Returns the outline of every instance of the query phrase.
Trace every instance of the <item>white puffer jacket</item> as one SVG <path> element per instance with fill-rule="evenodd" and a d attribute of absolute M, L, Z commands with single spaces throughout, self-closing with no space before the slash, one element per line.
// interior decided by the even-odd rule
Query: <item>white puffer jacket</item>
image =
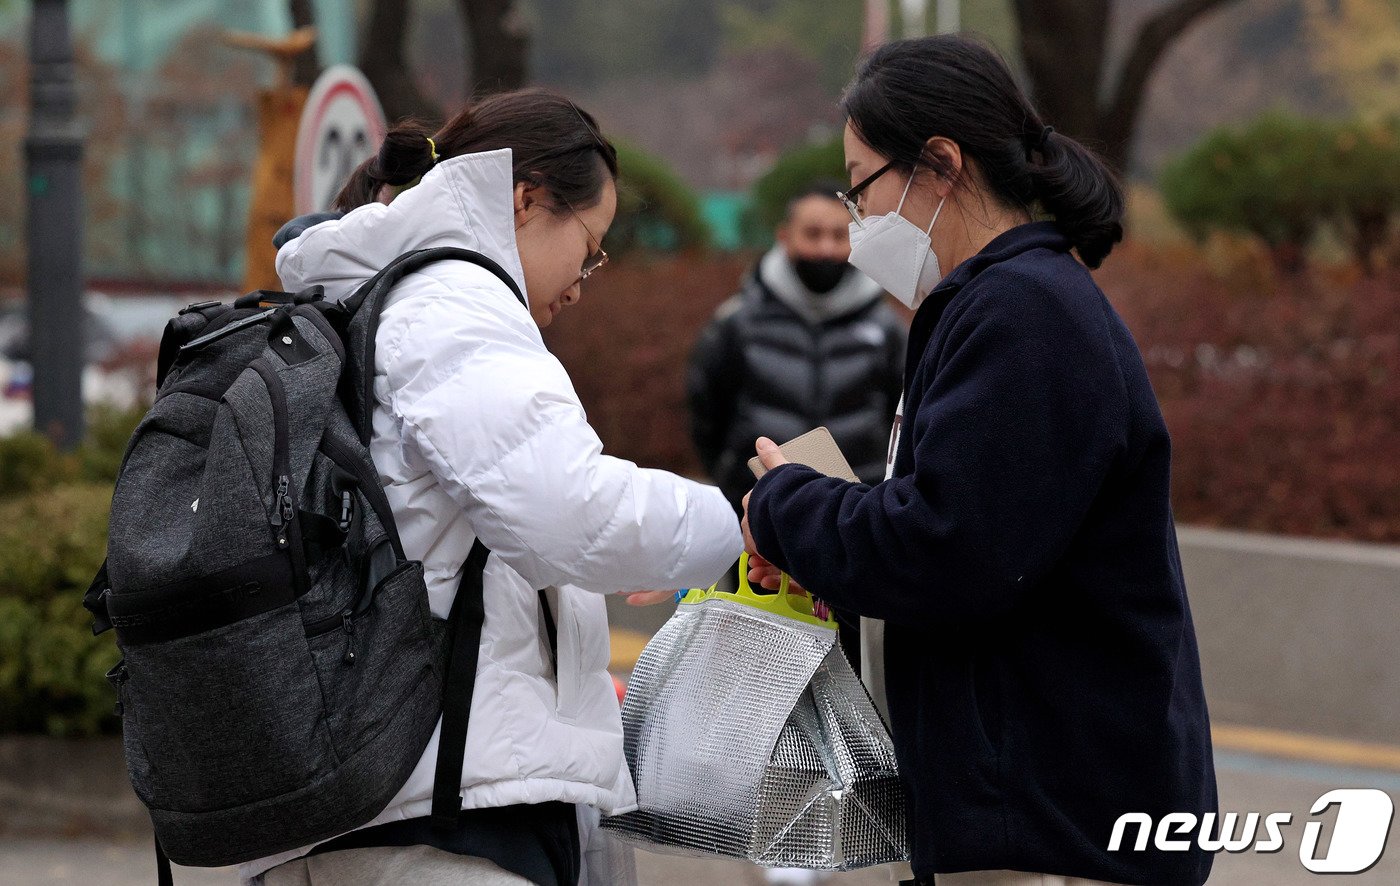
<path fill-rule="evenodd" d="M 529 313 L 501 281 L 477 265 L 447 260 L 408 276 L 390 293 L 377 336 L 372 451 L 409 557 L 423 560 L 432 612 L 447 616 L 462 568 L 477 533 L 492 551 L 485 573 L 485 617 L 462 783 L 464 809 L 558 800 L 591 806 L 606 814 L 634 808 L 635 794 L 623 756 L 620 716 L 610 677 L 607 619 L 602 592 L 708 586 L 739 556 L 743 542 L 732 510 L 717 489 L 604 455 L 563 366 L 547 350 Z M 526 290 L 514 236 L 511 153 L 501 150 L 444 160 L 389 205 L 372 204 L 311 228 L 280 249 L 276 270 L 289 291 L 320 283 L 330 299 L 342 299 L 401 253 L 428 247 L 461 245 L 493 258 Z M 438 739 L 436 732 L 417 767 L 393 802 L 369 824 L 429 815 Z M 554 606 L 558 640 L 558 679 L 549 660 L 537 590 L 547 587 Z M 306 852 L 309 847 L 243 865 L 244 878 Z"/>

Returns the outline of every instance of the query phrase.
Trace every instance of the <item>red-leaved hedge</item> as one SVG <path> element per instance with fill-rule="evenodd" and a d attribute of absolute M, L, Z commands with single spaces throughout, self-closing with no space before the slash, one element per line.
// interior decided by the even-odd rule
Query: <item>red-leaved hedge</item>
<path fill-rule="evenodd" d="M 1174 441 L 1174 505 L 1181 521 L 1281 533 L 1400 542 L 1400 270 L 1367 280 L 1348 270 L 1321 270 L 1300 278 L 1277 278 L 1265 262 L 1238 261 L 1227 271 L 1213 271 L 1195 248 L 1124 245 L 1095 275 L 1139 342 Z M 588 281 L 582 305 L 563 312 L 547 333 L 547 341 L 569 370 L 608 452 L 645 464 L 698 476 L 700 469 L 689 443 L 683 391 L 684 365 L 694 339 L 715 308 L 734 290 L 748 260 L 730 256 L 689 255 L 663 258 L 628 257 Z"/>
<path fill-rule="evenodd" d="M 735 291 L 748 260 L 726 255 L 697 254 L 660 257 L 634 254 L 608 266 L 586 282 L 580 304 L 565 309 L 544 333 L 548 345 L 566 366 L 592 423 L 610 454 L 697 477 L 704 474 L 691 444 L 684 392 L 685 365 L 696 337 L 718 306 Z"/>
<path fill-rule="evenodd" d="M 1202 269 L 1194 249 L 1154 250 L 1131 246 L 1109 260 L 1097 277 L 1139 342 L 1173 440 L 1173 500 L 1178 519 L 1188 522 L 1270 532 L 1400 542 L 1400 270 L 1363 280 L 1351 269 L 1320 270 L 1301 277 L 1277 277 L 1260 265 L 1221 277 Z"/>

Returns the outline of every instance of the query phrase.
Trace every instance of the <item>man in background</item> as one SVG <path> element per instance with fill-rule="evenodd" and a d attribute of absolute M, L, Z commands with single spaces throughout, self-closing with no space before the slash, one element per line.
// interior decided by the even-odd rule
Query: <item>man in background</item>
<path fill-rule="evenodd" d="M 776 231 L 776 245 L 758 261 L 736 294 L 721 306 L 696 343 L 687 376 L 692 436 L 704 467 L 737 511 L 756 480 L 747 465 L 759 435 L 783 443 L 819 426 L 827 426 L 860 480 L 874 485 L 884 478 L 891 425 L 902 387 L 907 328 L 878 285 L 849 265 L 848 212 L 836 197 L 840 182 L 814 184 L 789 201 L 784 219 Z M 841 643 L 853 664 L 859 665 L 858 619 L 839 614 Z"/>

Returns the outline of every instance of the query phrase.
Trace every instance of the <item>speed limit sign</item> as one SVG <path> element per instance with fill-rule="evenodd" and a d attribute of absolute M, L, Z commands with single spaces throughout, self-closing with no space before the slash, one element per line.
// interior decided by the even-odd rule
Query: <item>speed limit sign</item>
<path fill-rule="evenodd" d="M 300 215 L 329 209 L 335 196 L 358 164 L 377 151 L 386 131 L 384 115 L 370 84 L 358 70 L 348 65 L 337 65 L 329 68 L 317 79 L 308 96 L 298 128 L 293 179 L 296 212 Z"/>

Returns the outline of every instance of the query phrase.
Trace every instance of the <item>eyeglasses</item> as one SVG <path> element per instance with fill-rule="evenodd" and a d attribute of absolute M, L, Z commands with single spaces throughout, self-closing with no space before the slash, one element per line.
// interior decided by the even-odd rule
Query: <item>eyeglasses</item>
<path fill-rule="evenodd" d="M 583 264 L 578 280 L 581 282 L 586 279 L 592 274 L 608 263 L 609 258 L 606 252 L 601 248 Z"/>
<path fill-rule="evenodd" d="M 574 281 L 578 284 L 607 264 L 609 258 L 606 252 L 602 249 L 600 240 L 594 236 L 580 215 L 567 201 L 563 202 L 584 229 L 591 242 L 599 244 L 597 250 L 584 261 L 579 277 Z"/>
<path fill-rule="evenodd" d="M 863 215 L 858 202 L 861 193 L 878 178 L 895 166 L 895 161 L 890 161 L 846 192 L 836 192 L 836 196 L 843 204 L 848 211 L 854 223 L 859 227 L 863 227 Z"/>

